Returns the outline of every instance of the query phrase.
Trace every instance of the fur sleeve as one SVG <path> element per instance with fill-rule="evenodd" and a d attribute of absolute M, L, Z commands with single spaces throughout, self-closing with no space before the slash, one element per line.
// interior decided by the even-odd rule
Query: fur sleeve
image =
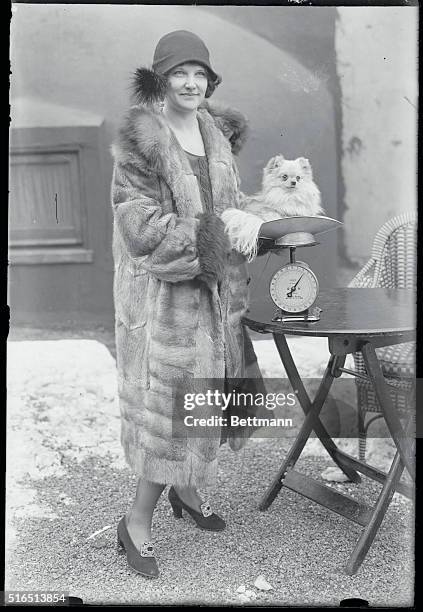
<path fill-rule="evenodd" d="M 201 272 L 200 262 L 197 251 L 197 234 L 200 223 L 198 218 L 182 218 L 173 213 L 164 214 L 160 202 L 160 191 L 157 176 L 146 168 L 142 169 L 137 165 L 116 163 L 112 187 L 112 200 L 115 222 L 129 256 L 137 260 L 143 268 L 162 280 L 175 282 L 193 279 Z"/>

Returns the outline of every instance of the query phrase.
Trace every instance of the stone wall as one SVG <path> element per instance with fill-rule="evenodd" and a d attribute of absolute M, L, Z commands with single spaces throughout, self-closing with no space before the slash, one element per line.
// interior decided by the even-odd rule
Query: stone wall
<path fill-rule="evenodd" d="M 417 160 L 417 46 L 418 8 L 399 7 L 339 7 L 335 39 L 337 67 L 341 90 L 342 122 L 342 176 L 344 188 L 344 253 L 350 261 L 361 263 L 369 257 L 374 234 L 383 223 L 395 215 L 416 208 Z"/>

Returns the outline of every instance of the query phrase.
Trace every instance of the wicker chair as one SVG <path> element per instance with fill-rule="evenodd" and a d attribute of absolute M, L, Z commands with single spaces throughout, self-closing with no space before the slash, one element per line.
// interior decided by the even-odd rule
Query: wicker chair
<path fill-rule="evenodd" d="M 416 285 L 417 237 L 417 218 L 415 213 L 403 213 L 385 223 L 376 234 L 373 245 L 371 258 L 350 283 L 349 287 L 377 287 L 414 289 Z M 410 409 L 415 397 L 415 341 L 376 349 L 381 368 L 390 386 L 391 397 L 400 417 Z M 365 460 L 367 434 L 369 426 L 374 420 L 382 416 L 381 409 L 371 384 L 364 379 L 356 377 L 358 413 L 359 460 Z M 359 374 L 367 374 L 361 353 L 353 353 L 355 368 Z M 377 413 L 365 423 L 366 416 L 369 412 Z"/>

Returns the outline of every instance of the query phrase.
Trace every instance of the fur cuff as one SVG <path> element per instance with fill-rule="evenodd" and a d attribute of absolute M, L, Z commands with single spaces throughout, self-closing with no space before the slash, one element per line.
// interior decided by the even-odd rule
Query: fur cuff
<path fill-rule="evenodd" d="M 261 227 L 263 223 L 262 219 L 253 214 L 234 208 L 229 208 L 222 213 L 221 218 L 223 221 L 232 246 L 236 250 L 247 257 L 248 261 L 252 261 L 257 256 L 257 244 Z"/>
<path fill-rule="evenodd" d="M 220 218 L 213 214 L 207 213 L 203 213 L 198 216 L 200 221 L 197 233 L 197 247 L 201 270 L 202 275 L 209 278 L 220 280 L 224 277 L 225 266 L 230 250 L 230 244 L 225 232 L 225 228 L 224 224 Z"/>

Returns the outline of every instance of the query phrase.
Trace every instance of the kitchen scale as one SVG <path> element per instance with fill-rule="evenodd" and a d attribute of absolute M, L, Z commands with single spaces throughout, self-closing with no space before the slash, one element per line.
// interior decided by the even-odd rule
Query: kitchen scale
<path fill-rule="evenodd" d="M 272 321 L 286 322 L 290 321 L 301 322 L 317 322 L 320 318 L 321 309 L 315 303 L 319 293 L 319 283 L 315 274 L 307 263 L 296 260 L 296 249 L 300 247 L 309 247 L 317 245 L 316 236 L 338 228 L 343 225 L 340 221 L 324 216 L 292 216 L 263 223 L 260 230 L 260 238 L 274 240 L 270 249 L 278 253 L 281 249 L 290 248 L 290 261 L 277 270 L 272 276 L 269 288 L 270 296 L 277 308 Z"/>

